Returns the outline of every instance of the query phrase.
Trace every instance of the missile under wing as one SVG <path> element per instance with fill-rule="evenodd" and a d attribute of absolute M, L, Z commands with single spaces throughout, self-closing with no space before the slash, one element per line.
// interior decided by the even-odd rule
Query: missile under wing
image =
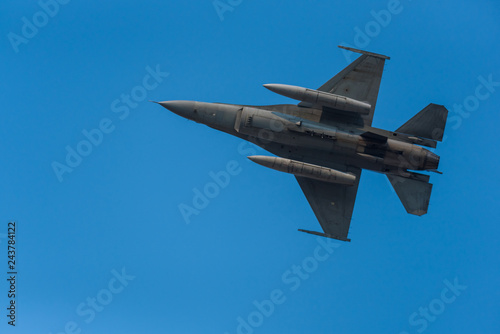
<path fill-rule="evenodd" d="M 352 100 L 365 102 L 370 106 L 370 110 L 366 115 L 362 115 L 360 122 L 363 125 L 370 126 L 372 122 L 385 62 L 391 57 L 355 49 L 343 46 L 338 46 L 341 48 L 363 54 L 336 75 L 320 87 L 317 91 L 343 96 Z M 308 102 L 301 102 L 298 106 L 307 107 L 316 107 L 321 109 L 324 105 L 318 105 Z M 334 114 L 338 110 L 331 109 Z"/>
<path fill-rule="evenodd" d="M 342 170 L 355 176 L 356 180 L 353 186 L 331 183 L 300 176 L 295 176 L 318 220 L 324 232 L 324 233 L 313 232 L 304 230 L 300 231 L 319 235 L 345 241 L 351 241 L 347 238 L 349 230 L 352 215 L 361 173 L 361 169 L 356 167 L 341 165 L 337 165 L 336 170 Z"/>

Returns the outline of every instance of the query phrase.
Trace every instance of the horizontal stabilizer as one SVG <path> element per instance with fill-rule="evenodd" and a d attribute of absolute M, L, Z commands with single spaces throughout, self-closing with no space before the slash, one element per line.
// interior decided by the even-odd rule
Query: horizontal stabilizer
<path fill-rule="evenodd" d="M 414 136 L 438 141 L 442 141 L 447 117 L 448 111 L 444 106 L 431 103 L 395 131 L 396 132 L 402 133 Z"/>
<path fill-rule="evenodd" d="M 427 213 L 432 188 L 432 184 L 424 181 L 413 178 L 408 178 L 396 175 L 387 174 L 388 179 L 395 190 L 404 207 L 408 213 L 420 216 Z"/>

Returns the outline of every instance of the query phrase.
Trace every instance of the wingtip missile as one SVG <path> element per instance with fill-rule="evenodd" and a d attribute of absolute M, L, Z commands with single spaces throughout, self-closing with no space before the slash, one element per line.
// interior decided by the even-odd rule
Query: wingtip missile
<path fill-rule="evenodd" d="M 351 241 L 351 239 L 340 237 L 334 236 L 332 235 L 319 232 L 306 230 L 300 229 L 297 230 L 300 232 L 302 232 L 314 235 L 325 237 L 333 239 L 342 241 L 349 242 Z"/>
<path fill-rule="evenodd" d="M 339 48 L 347 50 L 353 52 L 362 54 L 379 58 L 386 60 L 390 60 L 390 57 L 383 55 L 375 53 L 362 50 L 349 47 L 340 45 L 338 45 Z"/>

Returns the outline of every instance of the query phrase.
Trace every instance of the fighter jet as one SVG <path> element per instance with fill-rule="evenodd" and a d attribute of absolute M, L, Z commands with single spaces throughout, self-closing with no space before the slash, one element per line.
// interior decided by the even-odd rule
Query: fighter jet
<path fill-rule="evenodd" d="M 167 101 L 158 103 L 178 115 L 256 144 L 276 156 L 248 156 L 250 160 L 266 167 L 294 175 L 321 225 L 323 232 L 310 231 L 301 229 L 299 231 L 349 242 L 348 234 L 361 173 L 365 169 L 385 174 L 394 188 L 406 211 L 411 214 L 420 216 L 427 213 L 432 186 L 429 182 L 430 176 L 415 171 L 437 172 L 440 157 L 424 147 L 436 148 L 438 141 L 442 141 L 448 112 L 443 105 L 430 104 L 393 132 L 371 126 L 385 62 L 390 57 L 343 46 L 339 47 L 362 55 L 316 90 L 283 84 L 267 84 L 263 86 L 278 94 L 300 101 L 298 105 L 291 104 L 256 106 L 188 101 Z"/>

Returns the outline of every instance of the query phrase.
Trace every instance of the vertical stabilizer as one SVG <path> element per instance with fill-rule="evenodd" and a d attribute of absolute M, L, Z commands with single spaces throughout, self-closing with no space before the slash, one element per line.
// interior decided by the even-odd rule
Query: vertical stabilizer
<path fill-rule="evenodd" d="M 444 106 L 431 103 L 421 111 L 405 123 L 394 132 L 402 133 L 422 138 L 431 139 L 437 141 L 442 141 L 447 117 L 448 111 Z"/>

